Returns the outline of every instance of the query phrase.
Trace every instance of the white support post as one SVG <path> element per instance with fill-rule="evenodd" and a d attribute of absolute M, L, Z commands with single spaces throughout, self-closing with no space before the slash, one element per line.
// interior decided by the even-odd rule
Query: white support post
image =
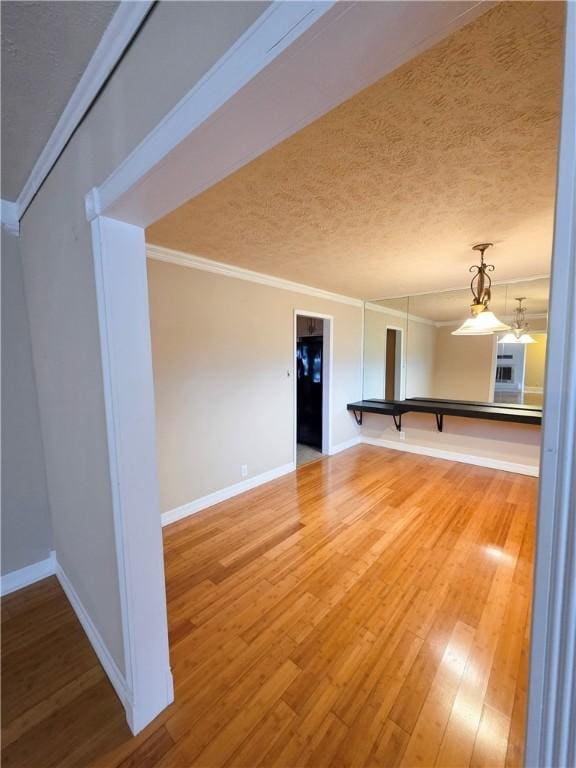
<path fill-rule="evenodd" d="M 165 586 L 155 438 L 155 417 L 144 230 L 136 226 L 99 216 L 91 221 L 101 342 L 108 442 L 121 599 L 127 693 L 127 719 L 133 733 L 137 733 L 174 699 L 169 660 Z"/>
<path fill-rule="evenodd" d="M 562 768 L 576 765 L 576 3 L 567 4 L 566 42 L 562 113 L 551 286 L 546 375 L 535 578 L 525 764 L 529 768 Z"/>

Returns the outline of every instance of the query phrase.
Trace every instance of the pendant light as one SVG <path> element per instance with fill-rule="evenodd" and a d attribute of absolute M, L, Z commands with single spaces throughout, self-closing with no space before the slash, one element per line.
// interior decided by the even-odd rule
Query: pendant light
<path fill-rule="evenodd" d="M 529 326 L 525 319 L 525 308 L 522 304 L 526 297 L 516 297 L 515 299 L 518 303 L 514 313 L 515 316 L 509 332 L 499 340 L 499 343 L 513 344 L 524 344 L 537 343 L 535 339 L 529 334 Z"/>
<path fill-rule="evenodd" d="M 494 266 L 484 262 L 484 253 L 493 243 L 482 243 L 473 246 L 473 250 L 480 251 L 480 264 L 471 266 L 469 271 L 475 273 L 471 281 L 470 287 L 474 300 L 470 307 L 471 315 L 459 328 L 452 332 L 452 335 L 486 335 L 509 330 L 510 326 L 500 322 L 493 312 L 489 310 L 489 302 L 491 298 L 491 279 L 488 273 L 494 271 Z"/>

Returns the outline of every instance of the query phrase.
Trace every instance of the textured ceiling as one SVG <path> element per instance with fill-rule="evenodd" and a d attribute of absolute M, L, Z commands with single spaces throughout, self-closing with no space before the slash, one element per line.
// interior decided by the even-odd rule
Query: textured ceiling
<path fill-rule="evenodd" d="M 74 90 L 103 34 L 118 6 L 118 2 L 94 2 L 89 0 L 64 2 L 45 0 L 38 2 L 24 2 L 20 1 L 1 2 L 1 31 L 2 181 L 2 198 L 15 201 Z"/>
<path fill-rule="evenodd" d="M 560 101 L 564 4 L 554 2 L 500 3 L 465 27 L 264 154 L 158 222 L 146 231 L 149 242 L 358 297 L 368 298 L 467 285 L 472 243 L 488 240 L 498 245 L 491 253 L 500 280 L 549 273 Z"/>
<path fill-rule="evenodd" d="M 458 290 L 411 296 L 403 298 L 377 300 L 376 304 L 436 322 L 462 322 L 469 314 L 469 308 L 473 298 L 469 289 Z M 548 313 L 549 278 L 506 284 L 500 284 L 492 286 L 492 297 L 489 308 L 499 317 L 510 317 L 517 305 L 515 297 L 525 297 L 524 305 L 528 315 L 539 315 Z"/>

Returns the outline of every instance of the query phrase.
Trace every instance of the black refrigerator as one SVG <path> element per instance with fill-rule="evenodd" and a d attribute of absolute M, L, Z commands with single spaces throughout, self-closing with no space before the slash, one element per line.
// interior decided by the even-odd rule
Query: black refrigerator
<path fill-rule="evenodd" d="M 297 342 L 297 442 L 322 450 L 322 436 L 323 366 L 323 337 L 311 337 Z"/>

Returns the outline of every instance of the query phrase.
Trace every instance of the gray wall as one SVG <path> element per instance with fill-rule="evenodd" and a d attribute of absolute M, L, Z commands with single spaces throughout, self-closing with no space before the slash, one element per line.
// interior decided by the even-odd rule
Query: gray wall
<path fill-rule="evenodd" d="M 124 671 L 120 600 L 116 556 L 92 250 L 90 230 L 84 211 L 84 194 L 101 183 L 260 14 L 265 6 L 258 3 L 160 3 L 155 6 L 134 43 L 72 139 L 21 221 L 21 252 L 28 303 L 55 548 L 60 563 L 120 670 Z"/>
<path fill-rule="evenodd" d="M 1 524 L 2 542 L 1 573 L 5 574 L 45 559 L 49 554 L 51 547 L 50 519 L 43 449 L 40 428 L 36 386 L 33 368 L 29 325 L 17 238 L 2 229 L 1 241 L 2 359 L 2 510 Z"/>

